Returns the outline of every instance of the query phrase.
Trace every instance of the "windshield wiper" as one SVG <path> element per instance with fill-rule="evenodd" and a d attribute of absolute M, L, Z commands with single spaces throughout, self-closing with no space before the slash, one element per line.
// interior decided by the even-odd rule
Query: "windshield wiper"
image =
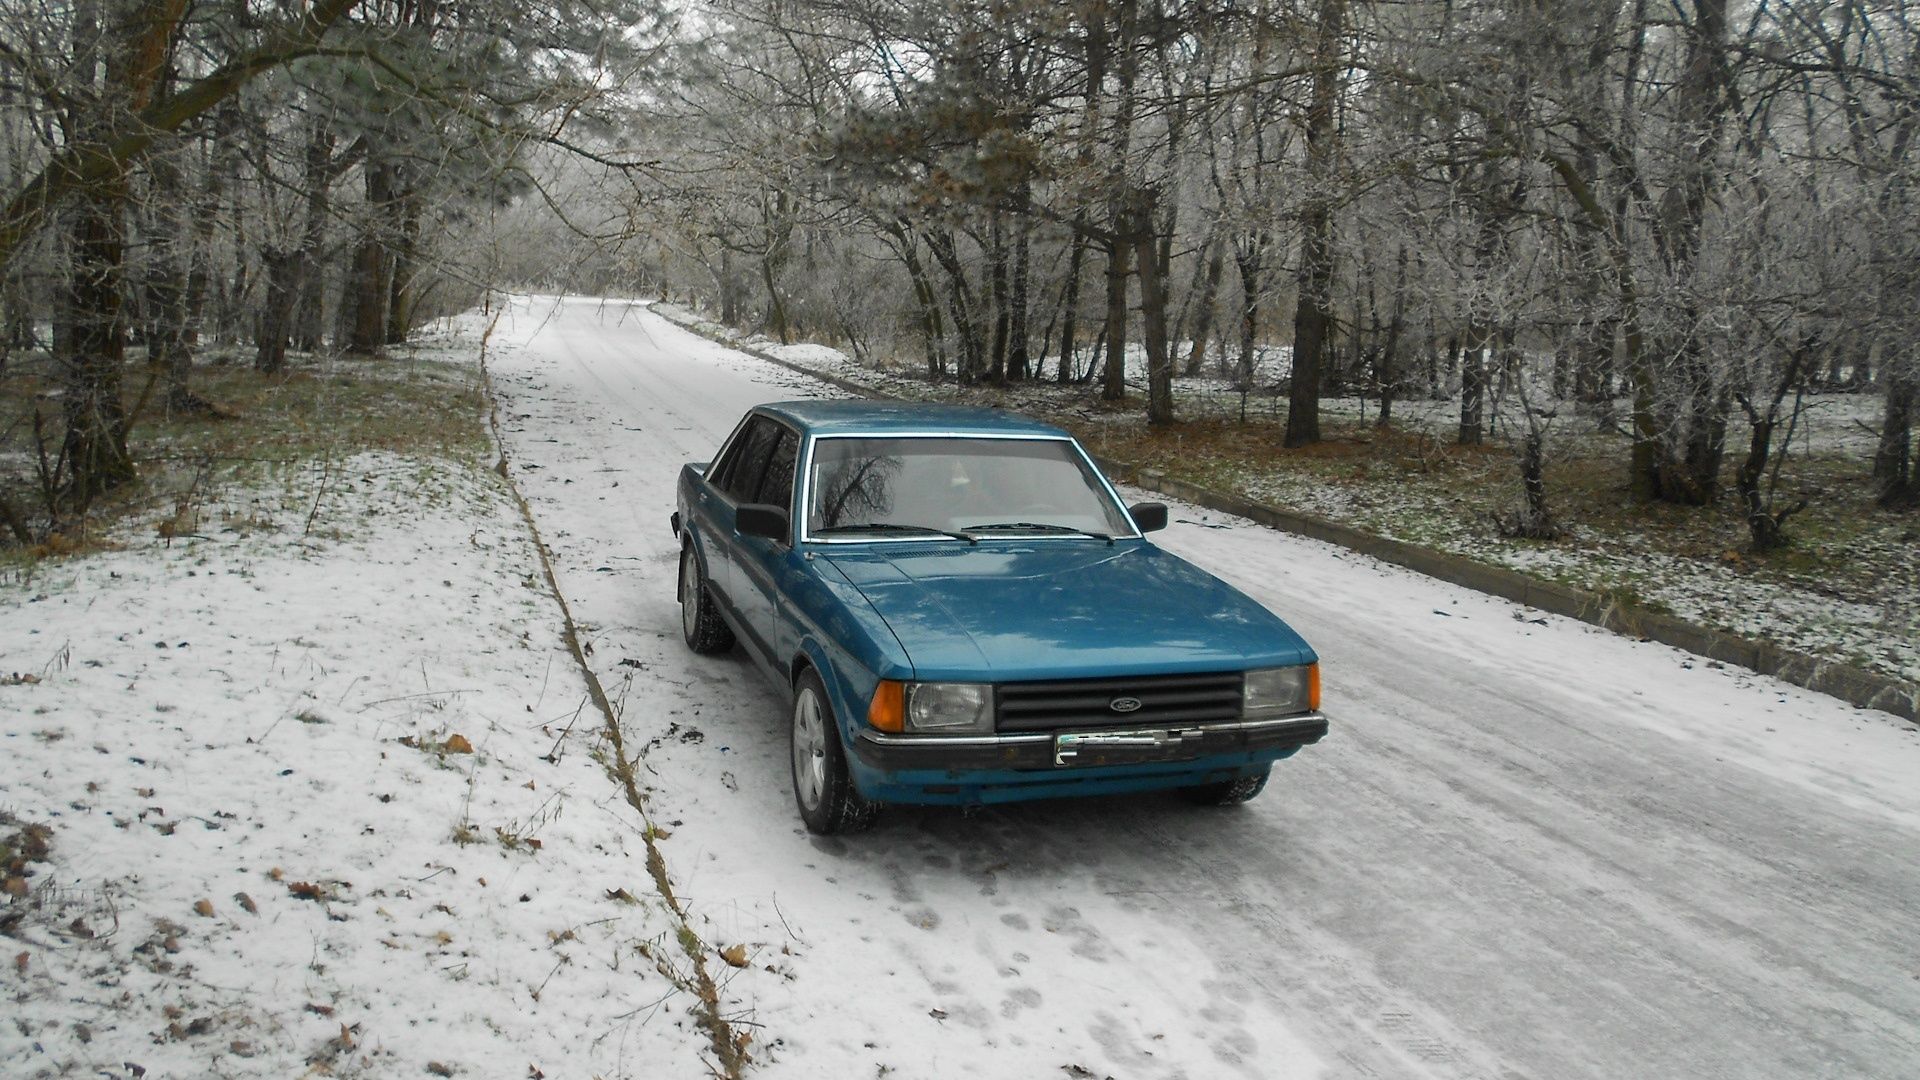
<path fill-rule="evenodd" d="M 978 539 L 963 532 L 950 531 L 929 526 L 884 522 L 844 524 L 823 527 L 812 530 L 814 536 L 839 533 L 860 532 L 907 533 L 936 534 L 964 541 L 970 544 L 978 544 Z"/>
<path fill-rule="evenodd" d="M 970 533 L 976 531 L 1001 531 L 1080 535 L 1104 541 L 1111 546 L 1115 538 L 1109 534 L 1063 525 L 1025 521 L 967 525 L 965 529 Z"/>

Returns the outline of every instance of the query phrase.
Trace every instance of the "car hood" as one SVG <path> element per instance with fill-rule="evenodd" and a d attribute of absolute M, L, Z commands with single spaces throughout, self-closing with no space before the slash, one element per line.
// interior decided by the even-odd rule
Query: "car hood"
<path fill-rule="evenodd" d="M 1212 575 L 1142 540 L 1112 544 L 1078 540 L 1019 542 L 985 540 L 977 546 L 954 544 L 875 545 L 823 556 L 842 572 L 883 618 L 906 651 L 919 680 L 1055 679 L 1130 674 L 1172 674 L 1300 664 L 1316 659 L 1312 649 L 1276 615 Z"/>

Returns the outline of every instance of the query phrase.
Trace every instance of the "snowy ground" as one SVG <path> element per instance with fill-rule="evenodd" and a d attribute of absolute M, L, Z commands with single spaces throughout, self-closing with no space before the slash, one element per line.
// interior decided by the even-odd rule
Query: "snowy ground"
<path fill-rule="evenodd" d="M 10 874 L 0 913 L 0 1076 L 305 1076 L 642 1077 L 707 1075 L 675 920 L 650 885 L 642 820 L 607 773 L 605 729 L 560 638 L 561 621 L 524 521 L 489 463 L 368 453 L 206 491 L 171 542 L 142 518 L 115 536 L 118 550 L 24 565 L 0 580 L 0 846 L 43 849 Z"/>
<path fill-rule="evenodd" d="M 1322 653 L 1334 734 L 1281 767 L 1263 799 L 1222 814 L 1152 797 L 1032 804 L 976 811 L 895 809 L 871 833 L 830 841 L 807 836 L 791 807 L 780 694 L 740 657 L 693 658 L 679 641 L 669 514 L 678 464 L 707 458 L 749 404 L 825 392 L 809 379 L 711 344 L 625 301 L 520 301 L 496 334 L 494 368 L 513 457 L 631 746 L 639 748 L 663 847 L 702 937 L 748 945 L 748 961 L 723 988 L 728 1015 L 754 1034 L 757 1071 L 779 1077 L 913 1076 L 1704 1078 L 1906 1077 L 1920 1074 L 1920 954 L 1907 912 L 1920 889 L 1920 734 L 1892 717 L 1452 587 L 1334 549 L 1179 505 L 1162 543 L 1239 585 L 1293 622 Z"/>

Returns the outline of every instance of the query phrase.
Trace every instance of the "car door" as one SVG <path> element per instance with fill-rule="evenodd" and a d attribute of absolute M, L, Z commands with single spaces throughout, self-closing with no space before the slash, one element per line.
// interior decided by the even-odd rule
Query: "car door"
<path fill-rule="evenodd" d="M 780 620 L 780 581 L 792 568 L 788 565 L 793 557 L 791 528 L 788 537 L 778 541 L 760 537 L 738 536 L 734 580 L 736 599 L 742 620 L 750 625 L 756 637 L 752 644 L 774 665 L 790 654 L 792 643 Z M 753 495 L 740 501 L 778 506 L 788 511 L 789 521 L 793 520 L 795 475 L 800 439 L 798 433 L 784 425 L 776 424 L 778 431 Z"/>
<path fill-rule="evenodd" d="M 753 501 L 775 442 L 784 428 L 767 416 L 751 415 L 743 429 L 716 462 L 709 478 L 711 489 L 704 496 L 700 511 L 707 517 L 706 568 L 710 588 L 716 593 L 724 608 L 737 621 L 744 621 L 736 569 L 743 539 L 737 528 L 737 506 Z"/>

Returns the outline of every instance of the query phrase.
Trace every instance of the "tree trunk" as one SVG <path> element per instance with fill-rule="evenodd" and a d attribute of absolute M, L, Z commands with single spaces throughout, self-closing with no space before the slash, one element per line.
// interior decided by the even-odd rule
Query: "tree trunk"
<path fill-rule="evenodd" d="M 1878 490 L 1878 505 L 1888 509 L 1912 509 L 1920 506 L 1920 471 L 1914 468 L 1913 436 L 1914 420 L 1920 409 L 1920 372 L 1916 372 L 1913 357 L 1890 361 L 1882 367 L 1881 380 L 1885 388 L 1885 406 L 1882 425 L 1874 459 L 1872 476 Z"/>
<path fill-rule="evenodd" d="M 1267 237 L 1261 233 L 1256 233 L 1235 245 L 1235 263 L 1241 285 L 1241 296 L 1239 357 L 1235 385 L 1243 391 L 1251 387 L 1253 382 L 1258 324 L 1258 309 L 1264 269 L 1264 253 Z"/>
<path fill-rule="evenodd" d="M 1706 210 L 1721 184 L 1715 165 L 1722 139 L 1723 118 L 1731 106 L 1727 68 L 1727 0 L 1694 0 L 1685 65 L 1674 90 L 1677 111 L 1685 120 L 1677 134 L 1679 177 L 1663 194 L 1658 207 L 1656 237 L 1670 278 L 1676 283 L 1678 339 L 1667 350 L 1673 370 L 1660 380 L 1663 390 L 1660 451 L 1653 478 L 1657 499 L 1692 505 L 1708 505 L 1717 497 L 1730 400 L 1700 338 L 1698 305 L 1688 287 L 1696 271 Z"/>
<path fill-rule="evenodd" d="M 1058 383 L 1064 385 L 1073 380 L 1077 347 L 1077 319 L 1080 302 L 1082 273 L 1087 242 L 1082 230 L 1086 223 L 1086 213 L 1082 209 L 1075 217 L 1075 226 L 1070 243 L 1069 264 L 1063 302 L 1064 313 L 1061 336 L 1060 366 L 1057 377 Z"/>
<path fill-rule="evenodd" d="M 385 345 L 404 344 L 410 335 L 418 292 L 414 284 L 419 261 L 418 250 L 421 223 L 421 210 L 418 190 L 409 189 L 398 193 L 392 204 L 394 216 L 393 233 L 396 239 L 393 251 L 387 322 L 384 337 Z"/>
<path fill-rule="evenodd" d="M 1481 445 L 1484 441 L 1484 411 L 1486 384 L 1485 353 L 1492 334 L 1478 332 L 1485 328 L 1476 327 L 1469 332 L 1469 338 L 1461 358 L 1461 407 L 1457 441 L 1461 445 Z"/>
<path fill-rule="evenodd" d="M 207 403 L 192 392 L 190 385 L 193 355 L 190 325 L 188 265 L 192 257 L 187 223 L 181 219 L 181 208 L 190 205 L 177 147 L 170 147 L 152 155 L 146 162 L 149 198 L 143 214 L 148 252 L 145 288 L 146 323 L 144 332 L 149 366 L 165 371 L 169 412 L 190 414 L 204 410 Z"/>
<path fill-rule="evenodd" d="M 989 268 L 989 301 L 992 312 L 993 324 L 988 371 L 988 380 L 997 385 L 1006 383 L 1008 342 L 1011 324 L 1008 256 L 1005 233 L 1004 214 L 994 211 L 990 225 Z"/>
<path fill-rule="evenodd" d="M 1185 365 L 1185 374 L 1189 377 L 1201 376 L 1207 347 L 1212 337 L 1216 321 L 1219 288 L 1224 274 L 1225 244 L 1216 236 L 1210 238 L 1204 253 L 1204 271 L 1199 283 L 1198 294 L 1194 302 L 1195 318 L 1188 356 Z"/>
<path fill-rule="evenodd" d="M 946 375 L 944 332 L 937 296 L 918 254 L 916 236 L 903 224 L 896 224 L 889 229 L 897 241 L 913 292 L 918 313 L 918 321 L 926 353 L 927 374 L 930 381 L 937 381 Z"/>
<path fill-rule="evenodd" d="M 1393 307 L 1384 345 L 1378 354 L 1375 366 L 1375 379 L 1379 389 L 1380 407 L 1376 425 L 1383 428 L 1390 426 L 1393 406 L 1400 378 L 1399 353 L 1407 294 L 1407 275 L 1408 253 L 1403 242 L 1398 250 Z"/>
<path fill-rule="evenodd" d="M 390 263 L 382 232 L 393 196 L 393 165 L 369 159 L 364 168 L 368 220 L 351 268 L 346 300 L 351 312 L 346 349 L 351 354 L 373 356 L 385 342 L 388 307 L 391 298 Z"/>
<path fill-rule="evenodd" d="M 1007 377 L 1015 381 L 1024 381 L 1029 377 L 1031 364 L 1030 349 L 1031 223 L 1023 217 L 1017 226 L 1010 301 L 1011 308 L 1007 362 Z"/>
<path fill-rule="evenodd" d="M 1151 425 L 1173 424 L 1175 416 L 1172 388 L 1173 366 L 1167 331 L 1165 268 L 1154 224 L 1154 200 L 1150 191 L 1138 194 L 1134 208 L 1127 218 L 1138 267 L 1144 340 L 1147 354 L 1148 394 L 1147 418 Z"/>
<path fill-rule="evenodd" d="M 1107 242 L 1107 306 L 1105 335 L 1106 341 L 1102 400 L 1116 402 L 1125 400 L 1125 377 L 1128 310 L 1127 306 L 1128 246 L 1122 239 L 1116 238 Z"/>
<path fill-rule="evenodd" d="M 1319 0 L 1314 48 L 1312 89 L 1306 115 L 1307 197 L 1302 208 L 1302 235 L 1287 424 L 1283 442 L 1289 448 L 1320 442 L 1319 407 L 1320 383 L 1333 323 L 1331 291 L 1334 275 L 1330 194 L 1335 145 L 1338 135 L 1334 122 L 1335 99 L 1340 89 L 1346 0 Z"/>
<path fill-rule="evenodd" d="M 308 142 L 303 169 L 306 198 L 306 211 L 296 270 L 296 299 L 289 330 L 293 347 L 308 352 L 318 351 L 322 345 L 325 302 L 325 276 L 322 262 L 327 222 L 330 211 L 330 188 L 335 178 L 331 158 L 335 140 L 330 127 L 324 120 L 316 120 Z"/>
<path fill-rule="evenodd" d="M 964 267 L 961 263 L 950 231 L 933 230 L 926 235 L 929 247 L 948 278 L 950 314 L 959 339 L 960 351 L 958 377 L 962 385 L 972 385 L 979 380 L 984 364 L 984 347 L 974 314 L 974 299 Z"/>
<path fill-rule="evenodd" d="M 122 397 L 125 334 L 121 319 L 125 178 L 93 188 L 72 211 L 70 269 L 65 295 L 69 333 L 68 347 L 59 357 L 66 431 L 62 450 L 67 466 L 67 494 L 81 502 L 135 478 L 136 471 L 126 445 L 129 422 Z"/>
<path fill-rule="evenodd" d="M 67 467 L 67 495 L 84 505 L 98 494 L 134 479 L 138 475 L 126 444 L 130 423 L 122 396 L 125 333 L 121 311 L 124 268 L 124 234 L 128 180 L 124 167 L 116 163 L 104 178 L 83 188 L 70 214 L 70 262 L 65 289 L 66 346 L 56 357 L 66 429 L 61 452 Z M 104 45 L 103 99 L 92 114 L 72 118 L 87 144 L 110 144 L 126 123 L 126 115 L 146 107 L 162 75 L 173 34 L 184 12 L 185 0 L 135 0 L 115 5 Z"/>
<path fill-rule="evenodd" d="M 269 248 L 262 253 L 267 273 L 267 295 L 257 323 L 255 369 L 264 374 L 278 374 L 285 369 L 288 343 L 298 289 L 301 260 L 299 252 Z"/>

